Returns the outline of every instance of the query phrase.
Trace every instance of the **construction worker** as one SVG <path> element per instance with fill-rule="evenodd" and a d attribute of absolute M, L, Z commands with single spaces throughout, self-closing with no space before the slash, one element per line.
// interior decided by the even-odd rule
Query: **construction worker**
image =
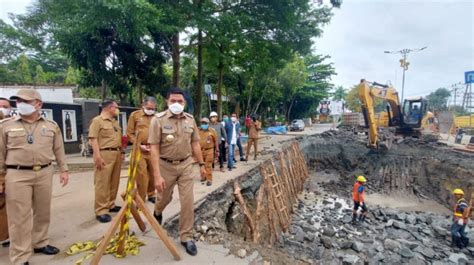
<path fill-rule="evenodd" d="M 95 165 L 94 177 L 95 191 L 95 209 L 96 219 L 103 224 L 111 221 L 111 217 L 108 212 L 117 212 L 122 208 L 115 205 L 116 196 L 118 191 L 121 167 L 124 156 L 124 152 L 122 149 L 122 130 L 116 118 L 119 113 L 118 105 L 115 100 L 106 99 L 102 104 L 102 112 L 92 120 L 89 130 L 89 141 L 93 151 L 93 157 Z"/>
<path fill-rule="evenodd" d="M 218 158 L 221 172 L 224 172 L 225 151 L 225 147 L 227 139 L 226 129 L 225 131 L 224 125 L 218 121 L 218 114 L 215 112 L 211 112 L 210 115 L 210 127 L 214 129 L 216 131 L 218 139 L 218 147 L 219 153 Z"/>
<path fill-rule="evenodd" d="M 456 203 L 454 207 L 453 222 L 451 227 L 452 243 L 452 247 L 456 246 L 461 249 L 468 246 L 469 240 L 465 231 L 466 226 L 469 215 L 470 215 L 469 210 L 469 206 L 468 202 L 464 198 L 464 191 L 461 189 L 454 189 L 453 193 L 456 199 Z"/>
<path fill-rule="evenodd" d="M 127 128 L 127 135 L 130 142 L 136 144 L 137 142 L 136 136 L 139 133 L 138 145 L 140 143 L 140 149 L 142 154 L 142 158 L 138 163 L 136 180 L 138 193 L 144 201 L 148 195 L 148 201 L 154 203 L 156 202 L 156 198 L 154 181 L 150 155 L 150 146 L 148 142 L 149 129 L 151 121 L 156 111 L 156 99 L 153 97 L 145 97 L 142 103 L 142 109 L 133 112 L 130 116 Z"/>
<path fill-rule="evenodd" d="M 3 120 L 0 124 L 0 194 L 6 195 L 6 204 L 8 215 L 8 225 L 11 242 L 9 256 L 12 264 L 27 264 L 33 252 L 51 255 L 59 254 L 59 248 L 49 245 L 48 230 L 50 224 L 52 188 L 52 180 L 54 169 L 52 162 L 55 158 L 60 172 L 60 182 L 64 187 L 68 182 L 69 177 L 62 135 L 59 127 L 54 121 L 48 120 L 41 116 L 39 112 L 43 104 L 41 96 L 35 89 L 22 89 L 10 99 L 16 100 L 19 115 Z"/>
<path fill-rule="evenodd" d="M 218 138 L 217 134 L 214 129 L 209 127 L 209 118 L 202 118 L 199 130 L 200 142 L 201 150 L 203 158 L 205 165 L 206 174 L 201 176 L 201 182 L 203 183 L 207 181 L 207 186 L 212 186 L 212 162 L 214 161 L 214 157 L 219 157 Z"/>
<path fill-rule="evenodd" d="M 151 123 L 148 142 L 151 146 L 151 156 L 155 181 L 155 186 L 160 196 L 155 205 L 154 215 L 157 221 L 161 224 L 163 219 L 162 214 L 167 205 L 171 202 L 174 188 L 177 183 L 180 199 L 181 209 L 179 223 L 179 231 L 181 243 L 185 248 L 187 253 L 193 256 L 197 254 L 197 248 L 193 240 L 194 213 L 193 178 L 193 154 L 199 163 L 201 176 L 206 174 L 205 165 L 202 156 L 200 144 L 199 132 L 195 122 L 193 116 L 183 111 L 186 103 L 183 90 L 176 88 L 172 88 L 168 93 L 167 100 L 168 110 L 155 115 Z"/>
<path fill-rule="evenodd" d="M 0 195 L 0 242 L 2 246 L 7 247 L 9 246 L 9 240 L 7 215 L 6 204 L 4 193 Z M 11 105 L 8 99 L 0 97 L 0 121 L 6 118 L 10 118 L 11 109 Z"/>
<path fill-rule="evenodd" d="M 248 138 L 246 156 L 246 160 L 248 160 L 248 156 L 249 156 L 252 145 L 254 146 L 254 160 L 258 159 L 257 158 L 258 150 L 258 144 L 259 132 L 261 129 L 261 125 L 260 120 L 259 122 L 256 114 L 255 114 L 250 118 L 253 119 L 249 122 L 248 129 Z"/>
<path fill-rule="evenodd" d="M 363 176 L 358 176 L 356 182 L 353 187 L 352 195 L 354 203 L 352 222 L 354 224 L 357 220 L 357 216 L 358 216 L 357 212 L 360 206 L 361 210 L 361 214 L 359 217 L 359 221 L 362 222 L 364 221 L 368 213 L 368 210 L 366 206 L 365 199 L 365 188 L 366 178 Z"/>

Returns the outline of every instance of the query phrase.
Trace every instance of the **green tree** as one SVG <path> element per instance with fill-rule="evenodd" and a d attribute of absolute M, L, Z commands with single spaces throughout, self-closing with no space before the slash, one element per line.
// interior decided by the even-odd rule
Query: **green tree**
<path fill-rule="evenodd" d="M 446 110 L 447 108 L 447 102 L 450 96 L 451 96 L 451 92 L 448 89 L 444 88 L 438 88 L 437 90 L 431 93 L 427 96 L 428 104 L 428 109 L 432 111 L 437 111 Z"/>
<path fill-rule="evenodd" d="M 69 85 L 78 84 L 80 80 L 80 71 L 76 69 L 72 68 L 74 67 L 69 66 L 67 70 L 66 77 L 64 83 Z"/>
<path fill-rule="evenodd" d="M 41 65 L 37 65 L 35 69 L 34 84 L 36 85 L 45 84 L 47 83 L 46 74 L 43 69 Z"/>
<path fill-rule="evenodd" d="M 20 54 L 18 61 L 19 63 L 16 74 L 17 76 L 17 81 L 21 83 L 22 84 L 32 84 L 33 82 L 32 74 L 31 73 L 29 61 L 27 56 L 23 54 L 21 56 Z"/>
<path fill-rule="evenodd" d="M 340 101 L 345 99 L 347 95 L 347 92 L 345 88 L 341 86 L 338 86 L 332 94 L 333 99 L 337 101 Z"/>

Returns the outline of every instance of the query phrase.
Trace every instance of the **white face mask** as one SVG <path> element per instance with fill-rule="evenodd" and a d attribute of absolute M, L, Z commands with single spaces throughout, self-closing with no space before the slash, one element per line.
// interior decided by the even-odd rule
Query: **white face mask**
<path fill-rule="evenodd" d="M 235 117 L 231 117 L 232 122 L 236 122 L 237 120 L 237 118 Z"/>
<path fill-rule="evenodd" d="M 0 110 L 4 115 L 5 117 L 10 115 L 11 109 L 5 108 L 0 108 Z"/>
<path fill-rule="evenodd" d="M 35 112 L 36 110 L 34 106 L 23 102 L 17 104 L 18 111 L 20 115 L 26 115 L 26 116 L 31 114 Z"/>
<path fill-rule="evenodd" d="M 145 114 L 149 116 L 153 115 L 155 112 L 155 110 L 150 110 L 143 108 L 145 109 L 143 109 Z"/>
<path fill-rule="evenodd" d="M 168 106 L 170 110 L 173 114 L 178 115 L 182 113 L 184 109 L 184 106 L 178 103 L 174 103 Z"/>

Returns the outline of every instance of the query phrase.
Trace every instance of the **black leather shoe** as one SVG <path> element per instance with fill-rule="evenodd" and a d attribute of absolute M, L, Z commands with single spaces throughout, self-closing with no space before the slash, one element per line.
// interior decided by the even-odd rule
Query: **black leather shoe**
<path fill-rule="evenodd" d="M 59 253 L 59 249 L 53 246 L 49 245 L 46 246 L 41 248 L 34 248 L 34 253 L 41 253 L 47 255 L 54 255 L 58 253 Z"/>
<path fill-rule="evenodd" d="M 104 223 L 110 222 L 112 218 L 111 217 L 111 216 L 107 214 L 103 214 L 103 215 L 96 216 L 96 218 L 99 222 Z"/>
<path fill-rule="evenodd" d="M 181 243 L 184 247 L 186 251 L 189 255 L 194 256 L 197 254 L 197 248 L 194 242 L 192 241 L 187 241 L 185 242 L 181 242 Z"/>
<path fill-rule="evenodd" d="M 239 160 L 244 162 L 248 160 L 244 158 L 243 158 L 242 158 Z"/>
<path fill-rule="evenodd" d="M 23 262 L 25 263 L 21 263 L 24 265 L 29 265 L 29 262 Z"/>
<path fill-rule="evenodd" d="M 109 212 L 111 212 L 115 213 L 120 211 L 121 209 L 121 207 L 119 206 L 114 206 L 113 208 L 109 209 Z"/>
<path fill-rule="evenodd" d="M 154 197 L 150 197 L 149 196 L 148 201 L 154 204 L 156 203 L 156 198 Z"/>
<path fill-rule="evenodd" d="M 153 214 L 155 218 L 160 225 L 162 225 L 162 222 L 163 218 L 162 214 L 157 214 L 154 212 Z"/>
<path fill-rule="evenodd" d="M 6 247 L 5 248 L 10 246 L 10 242 L 11 241 L 7 240 L 2 243 L 2 247 Z"/>

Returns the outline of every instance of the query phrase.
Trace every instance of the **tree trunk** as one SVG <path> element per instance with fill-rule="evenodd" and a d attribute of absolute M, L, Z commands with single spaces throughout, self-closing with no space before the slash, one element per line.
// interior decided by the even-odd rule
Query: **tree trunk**
<path fill-rule="evenodd" d="M 143 88 L 141 84 L 141 82 L 139 79 L 137 83 L 138 95 L 138 103 L 136 104 L 141 104 L 143 101 Z"/>
<path fill-rule="evenodd" d="M 219 120 L 223 119 L 222 118 L 222 90 L 224 71 L 224 65 L 222 61 L 222 59 L 220 59 L 218 67 L 218 77 L 217 92 L 216 90 L 217 96 L 217 112 L 219 116 Z"/>
<path fill-rule="evenodd" d="M 177 33 L 172 36 L 171 40 L 172 44 L 172 56 L 173 66 L 172 85 L 174 87 L 179 87 L 180 85 L 180 48 L 179 37 L 179 33 Z"/>
<path fill-rule="evenodd" d="M 287 112 L 287 119 L 285 119 L 289 122 L 290 122 L 290 118 L 291 110 L 295 100 L 295 99 L 294 97 L 291 101 L 290 105 Z"/>
<path fill-rule="evenodd" d="M 198 62 L 197 69 L 197 81 L 196 88 L 194 92 L 194 117 L 197 122 L 200 118 L 201 112 L 202 99 L 203 81 L 203 68 L 202 47 L 202 31 L 198 29 L 198 45 L 197 58 Z"/>
<path fill-rule="evenodd" d="M 104 101 L 107 95 L 107 85 L 104 79 L 103 81 L 102 79 L 101 84 L 101 97 L 102 101 Z"/>

